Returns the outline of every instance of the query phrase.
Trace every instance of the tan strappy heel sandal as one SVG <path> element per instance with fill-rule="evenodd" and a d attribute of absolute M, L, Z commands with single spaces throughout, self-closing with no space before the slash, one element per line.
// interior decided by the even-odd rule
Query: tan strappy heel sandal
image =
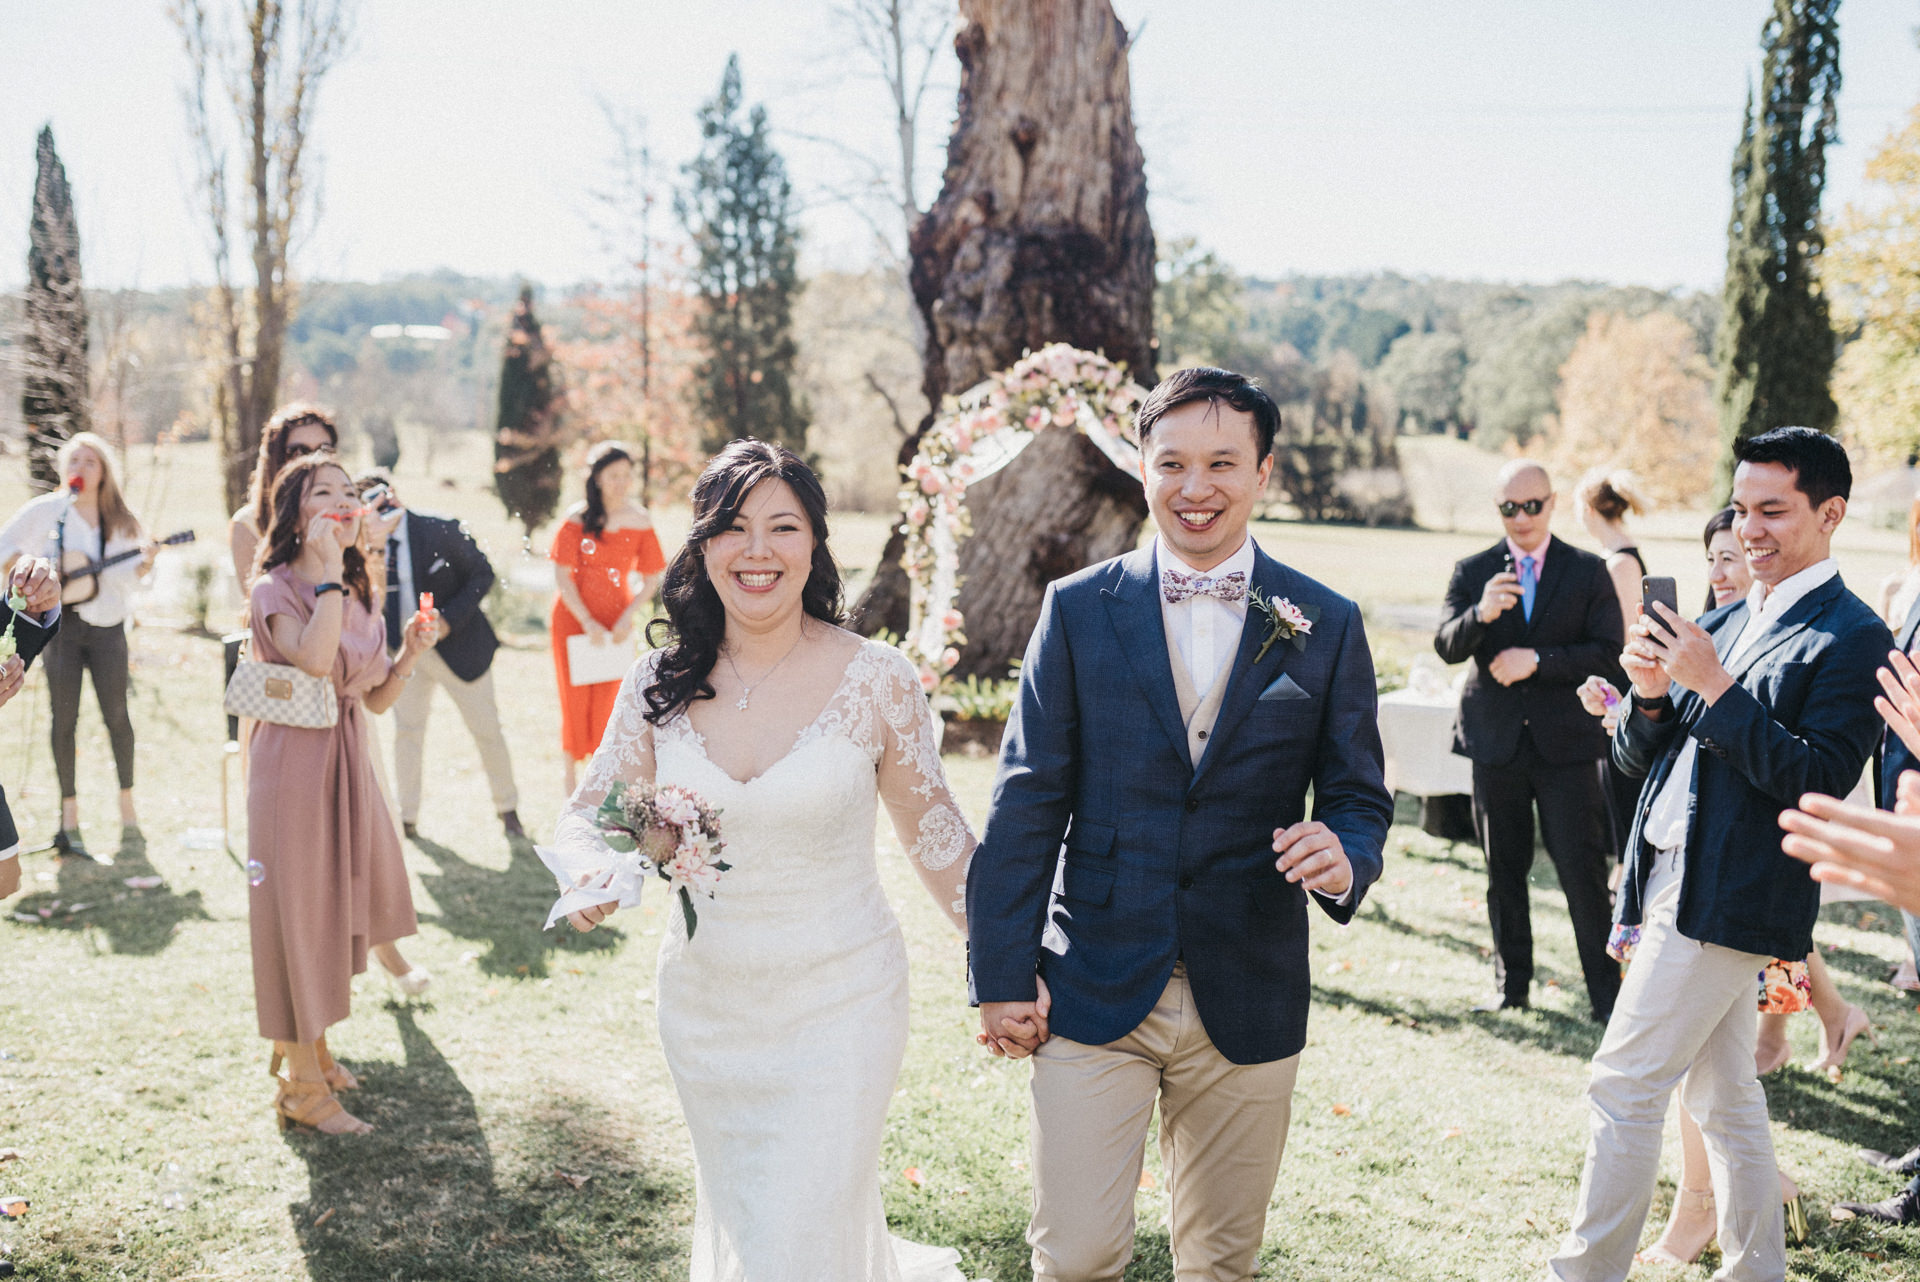
<path fill-rule="evenodd" d="M 371 1125 L 347 1113 L 324 1082 L 303 1082 L 280 1079 L 273 1104 L 278 1126 L 283 1132 L 291 1126 L 298 1126 L 326 1134 L 364 1134 L 374 1130 Z M 328 1125 L 337 1119 L 345 1119 L 340 1124 Z"/>
<path fill-rule="evenodd" d="M 322 1036 L 316 1043 L 316 1057 L 327 1085 L 335 1092 L 359 1089 L 361 1084 L 353 1073 L 333 1060 Z M 276 1040 L 270 1060 L 269 1075 L 278 1078 L 288 1044 Z"/>

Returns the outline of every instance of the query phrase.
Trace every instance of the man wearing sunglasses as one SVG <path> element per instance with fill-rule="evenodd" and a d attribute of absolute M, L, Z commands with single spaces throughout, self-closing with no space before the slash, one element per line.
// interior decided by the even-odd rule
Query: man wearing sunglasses
<path fill-rule="evenodd" d="M 1475 1011 L 1527 1008 L 1534 969 L 1528 879 L 1534 855 L 1534 810 L 1565 896 L 1594 1019 L 1605 1024 L 1620 986 L 1619 966 L 1605 954 L 1611 916 L 1607 880 L 1612 848 L 1600 764 L 1610 746 L 1601 722 L 1582 711 L 1576 687 L 1596 673 L 1618 684 L 1624 630 L 1618 598 L 1603 560 L 1550 536 L 1554 497 L 1550 476 L 1539 464 L 1523 459 L 1509 462 L 1498 475 L 1494 505 L 1506 530 L 1503 540 L 1455 565 L 1434 647 L 1446 663 L 1471 662 L 1455 727 L 1454 752 L 1472 759 L 1474 818 L 1489 870 L 1487 904 L 1494 947 L 1497 993 Z"/>

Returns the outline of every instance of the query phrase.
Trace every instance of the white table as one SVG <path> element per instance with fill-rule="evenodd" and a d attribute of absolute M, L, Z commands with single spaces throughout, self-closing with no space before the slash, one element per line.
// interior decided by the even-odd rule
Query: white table
<path fill-rule="evenodd" d="M 1472 793 L 1471 761 L 1452 752 L 1453 728 L 1458 708 L 1458 693 L 1448 690 L 1435 694 L 1420 694 L 1409 688 L 1379 696 L 1378 724 L 1384 748 L 1386 781 L 1388 789 L 1424 797 Z"/>

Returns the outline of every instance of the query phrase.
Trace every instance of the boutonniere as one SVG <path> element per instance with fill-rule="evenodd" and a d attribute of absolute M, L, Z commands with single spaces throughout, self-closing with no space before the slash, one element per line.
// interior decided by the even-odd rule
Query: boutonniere
<path fill-rule="evenodd" d="M 1250 603 L 1266 620 L 1266 633 L 1254 660 L 1257 665 L 1276 641 L 1286 640 L 1298 651 L 1304 652 L 1308 637 L 1320 616 L 1319 608 L 1315 606 L 1297 607 L 1288 599 L 1262 595 L 1257 588 L 1250 593 Z"/>

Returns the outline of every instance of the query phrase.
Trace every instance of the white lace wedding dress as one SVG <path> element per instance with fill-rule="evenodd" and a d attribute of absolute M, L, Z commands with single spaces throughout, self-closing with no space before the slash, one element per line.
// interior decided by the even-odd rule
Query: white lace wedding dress
<path fill-rule="evenodd" d="M 591 816 L 615 780 L 652 780 L 689 787 L 720 809 L 726 872 L 713 899 L 698 899 L 698 932 L 689 942 L 677 903 L 664 899 L 657 1005 L 660 1036 L 688 1124 L 695 1156 L 697 1202 L 691 1256 L 691 1282 L 962 1282 L 957 1252 L 901 1241 L 887 1233 L 877 1172 L 883 1128 L 905 1047 L 908 1017 L 907 963 L 901 932 L 878 879 L 874 843 L 877 802 L 882 799 L 924 882 L 942 903 L 959 904 L 974 838 L 945 784 L 930 710 L 909 661 L 891 646 L 863 642 L 825 708 L 783 757 L 753 780 L 736 781 L 708 759 L 701 736 L 681 713 L 656 728 L 643 718 L 654 656 L 646 656 L 624 680 L 604 739 L 557 829 L 558 843 L 599 843 Z"/>

